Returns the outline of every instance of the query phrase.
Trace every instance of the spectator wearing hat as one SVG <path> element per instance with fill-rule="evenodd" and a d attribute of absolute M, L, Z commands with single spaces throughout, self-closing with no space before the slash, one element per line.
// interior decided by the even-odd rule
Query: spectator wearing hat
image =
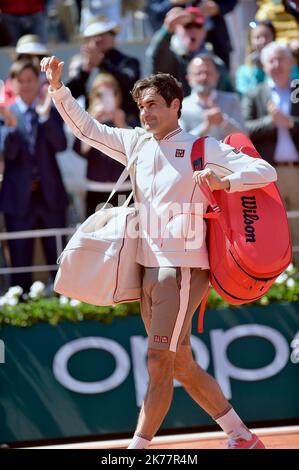
<path fill-rule="evenodd" d="M 219 73 L 213 55 L 209 54 L 202 54 L 192 59 L 187 68 L 187 79 L 192 91 L 190 95 L 184 98 L 182 106 L 182 113 L 180 121 L 181 127 L 186 131 L 198 137 L 208 135 L 222 141 L 229 134 L 235 132 L 244 132 L 245 126 L 238 96 L 233 93 L 216 90 L 216 86 L 219 78 Z"/>
<path fill-rule="evenodd" d="M 104 1 L 84 0 L 81 2 L 80 19 L 80 32 L 83 33 L 86 27 L 91 20 L 96 16 L 104 16 L 110 20 L 115 20 L 118 24 L 121 20 L 122 12 L 122 0 L 114 0 Z"/>
<path fill-rule="evenodd" d="M 210 0 L 195 1 L 177 0 L 148 0 L 146 10 L 149 16 L 150 21 L 154 31 L 158 30 L 161 26 L 165 16 L 170 9 L 176 6 L 181 6 L 183 7 L 192 5 L 195 6 L 199 6 L 204 16 L 206 17 L 208 26 L 207 29 L 207 41 L 212 43 L 214 54 L 218 56 L 225 64 L 228 69 L 230 64 L 230 53 L 232 49 L 229 35 L 224 17 L 224 15 L 232 11 L 237 4 L 237 0 L 218 0 L 214 1 Z"/>
<path fill-rule="evenodd" d="M 7 0 L 0 0 L 0 10 L 1 18 L 7 29 L 9 36 L 9 45 L 14 46 L 22 35 L 27 34 L 37 34 L 43 43 L 47 43 L 47 27 L 45 9 L 45 0 L 30 0 L 32 1 L 24 0 L 13 1 Z"/>
<path fill-rule="evenodd" d="M 15 53 L 17 62 L 19 60 L 33 61 L 38 67 L 41 60 L 44 56 L 50 55 L 50 52 L 47 46 L 40 40 L 39 36 L 31 34 L 21 36 L 16 45 Z M 49 107 L 51 105 L 51 101 L 49 96 L 47 92 L 48 88 L 47 82 L 44 76 L 41 72 L 39 77 L 40 83 L 40 98 L 44 99 L 48 96 L 47 102 Z"/>
<path fill-rule="evenodd" d="M 164 72 L 172 74 L 182 83 L 185 95 L 189 95 L 191 90 L 186 78 L 187 66 L 191 59 L 200 53 L 204 52 L 208 52 L 206 41 L 207 31 L 205 25 L 205 17 L 200 8 L 191 6 L 186 8 L 174 7 L 166 14 L 163 25 L 155 34 L 148 48 L 146 53 L 149 63 L 150 73 Z M 220 77 L 217 88 L 227 91 L 232 91 L 232 86 L 225 66 L 222 60 L 217 57 L 217 66 L 220 72 Z"/>
<path fill-rule="evenodd" d="M 19 60 L 12 65 L 10 75 L 15 93 L 17 97 L 15 103 L 8 109 L 15 118 L 14 122 L 6 121 L 0 127 L 0 150 L 4 155 L 5 167 L 0 196 L 0 209 L 4 214 L 6 228 L 8 232 L 31 230 L 38 228 L 54 228 L 65 227 L 66 208 L 68 203 L 68 198 L 62 180 L 55 156 L 56 152 L 64 150 L 66 146 L 66 140 L 61 119 L 57 112 L 54 108 L 39 106 L 39 94 L 40 90 L 39 69 L 32 61 Z M 21 239 L 8 241 L 11 263 L 13 267 L 31 266 L 33 258 L 33 238 Z M 55 265 L 57 256 L 56 246 L 54 237 L 47 237 L 42 239 L 47 262 L 51 265 Z M 31 273 L 19 273 L 12 276 L 12 285 L 19 285 L 26 291 L 30 288 L 32 279 Z"/>
<path fill-rule="evenodd" d="M 16 44 L 15 53 L 15 60 L 36 60 L 37 67 L 42 58 L 50 54 L 49 50 L 36 34 L 26 34 L 20 38 Z M 4 83 L 4 85 L 1 91 L 1 105 L 5 107 L 5 106 L 9 106 L 15 102 L 16 96 L 13 88 L 11 85 L 11 80 L 8 78 Z M 45 83 L 45 79 L 42 73 L 40 75 L 41 88 L 44 83 Z M 0 114 L 3 114 L 3 108 L 0 109 Z"/>
<path fill-rule="evenodd" d="M 15 50 L 16 60 L 23 59 L 31 59 L 35 57 L 40 61 L 42 57 L 49 55 L 50 53 L 48 48 L 40 38 L 37 34 L 27 34 L 22 36 L 21 36 L 17 42 Z"/>
<path fill-rule="evenodd" d="M 104 72 L 113 75 L 120 85 L 121 91 L 124 98 L 123 108 L 129 119 L 138 117 L 138 111 L 136 106 L 131 97 L 130 92 L 135 82 L 139 79 L 140 73 L 139 61 L 135 58 L 129 57 L 115 48 L 115 41 L 120 28 L 116 22 L 103 17 L 95 17 L 87 26 L 83 34 L 84 43 L 81 49 L 82 59 L 82 65 L 79 67 L 78 72 L 67 84 L 75 98 L 83 95 L 87 98 L 87 82 L 92 70 L 96 69 L 100 72 Z"/>

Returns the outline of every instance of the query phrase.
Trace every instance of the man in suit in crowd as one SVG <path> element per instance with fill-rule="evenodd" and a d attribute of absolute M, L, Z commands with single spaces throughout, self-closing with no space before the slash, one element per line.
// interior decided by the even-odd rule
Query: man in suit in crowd
<path fill-rule="evenodd" d="M 20 60 L 12 65 L 10 76 L 16 96 L 16 101 L 9 109 L 9 122 L 2 123 L 0 144 L 5 163 L 4 177 L 0 194 L 0 209 L 4 214 L 6 228 L 8 232 L 27 230 L 39 228 L 54 228 L 65 227 L 68 199 L 55 157 L 56 152 L 63 151 L 66 147 L 66 140 L 61 119 L 56 110 L 38 103 L 38 99 L 40 92 L 39 69 L 33 62 Z M 9 240 L 9 249 L 12 267 L 32 266 L 34 239 L 23 239 Z M 52 237 L 42 238 L 47 264 L 56 264 L 57 255 L 55 239 Z M 12 276 L 11 285 L 20 285 L 26 292 L 30 288 L 32 279 L 31 273 L 17 273 Z"/>
<path fill-rule="evenodd" d="M 261 51 L 261 61 L 267 76 L 267 80 L 245 95 L 242 102 L 243 115 L 246 121 L 246 126 L 252 140 L 262 157 L 275 166 L 278 176 L 277 184 L 288 210 L 299 210 L 299 102 L 296 90 L 292 89 L 291 76 L 291 70 L 293 63 L 291 51 L 285 46 L 277 42 L 271 42 Z M 298 219 L 289 219 L 291 231 L 294 246 L 299 246 L 299 226 Z M 294 251 L 294 262 L 299 268 L 299 252 Z"/>
<path fill-rule="evenodd" d="M 214 137 L 219 140 L 223 140 L 229 133 L 244 131 L 245 127 L 238 96 L 233 93 L 216 90 L 217 85 L 219 78 L 219 73 L 217 69 L 214 56 L 207 53 L 195 57 L 189 64 L 187 70 L 187 79 L 192 91 L 190 95 L 183 99 L 182 114 L 180 121 L 182 128 L 193 135 L 200 136 L 208 135 Z"/>

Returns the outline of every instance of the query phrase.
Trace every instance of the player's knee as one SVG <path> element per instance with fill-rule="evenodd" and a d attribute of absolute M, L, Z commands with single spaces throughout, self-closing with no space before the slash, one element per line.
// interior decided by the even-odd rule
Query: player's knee
<path fill-rule="evenodd" d="M 185 364 L 185 366 L 178 366 L 176 365 L 174 369 L 174 376 L 176 380 L 183 384 L 189 380 L 191 369 L 189 364 Z"/>
<path fill-rule="evenodd" d="M 149 349 L 148 354 L 148 372 L 151 379 L 162 380 L 169 379 L 173 378 L 174 374 L 174 359 L 175 355 L 172 351 Z"/>
<path fill-rule="evenodd" d="M 176 356 L 174 364 L 174 377 L 183 384 L 189 380 L 193 373 L 194 369 L 194 367 L 197 367 L 196 363 L 193 358 L 191 353 L 186 354 L 182 354 L 178 353 Z"/>

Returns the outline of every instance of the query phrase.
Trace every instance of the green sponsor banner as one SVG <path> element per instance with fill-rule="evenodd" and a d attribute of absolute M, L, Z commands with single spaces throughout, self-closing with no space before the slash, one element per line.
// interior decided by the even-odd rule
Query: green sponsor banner
<path fill-rule="evenodd" d="M 83 321 L 79 323 L 64 322 L 54 326 L 40 324 L 27 328 L 5 327 L 0 330 L 0 442 L 7 442 L 130 432 L 134 430 L 138 413 L 147 385 L 146 357 L 147 341 L 140 316 L 114 320 L 109 325 L 93 321 Z M 246 422 L 299 418 L 299 304 L 287 304 L 262 307 L 249 306 L 236 309 L 207 310 L 204 334 L 200 335 L 196 332 L 197 315 L 195 315 L 192 339 L 192 348 L 197 362 L 217 379 L 225 395 Z M 201 427 L 212 424 L 210 417 L 193 402 L 179 384 L 175 383 L 174 399 L 170 410 L 163 424 L 163 428 Z"/>

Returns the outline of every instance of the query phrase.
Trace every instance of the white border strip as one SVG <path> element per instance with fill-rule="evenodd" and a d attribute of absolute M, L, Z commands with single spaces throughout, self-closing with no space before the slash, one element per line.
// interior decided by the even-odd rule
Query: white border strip
<path fill-rule="evenodd" d="M 191 273 L 191 269 L 183 267 L 177 269 L 181 269 L 181 277 L 180 298 L 179 311 L 177 317 L 171 339 L 169 350 L 176 353 L 178 340 L 180 335 L 187 312 L 188 308 L 190 291 Z"/>
<path fill-rule="evenodd" d="M 88 449 L 93 448 L 102 449 L 125 448 L 128 446 L 131 439 L 120 439 L 118 440 L 92 441 L 81 443 L 66 444 L 62 445 L 42 446 L 30 447 L 30 449 Z M 152 443 L 157 445 L 165 443 L 178 442 L 182 441 L 187 442 L 198 441 L 219 438 L 227 438 L 225 432 L 208 432 L 188 434 L 182 434 L 166 436 L 160 436 L 153 439 Z M 262 435 L 299 432 L 299 426 L 284 426 L 282 427 L 260 428 L 251 429 L 251 431 L 259 435 L 264 434 Z"/>

